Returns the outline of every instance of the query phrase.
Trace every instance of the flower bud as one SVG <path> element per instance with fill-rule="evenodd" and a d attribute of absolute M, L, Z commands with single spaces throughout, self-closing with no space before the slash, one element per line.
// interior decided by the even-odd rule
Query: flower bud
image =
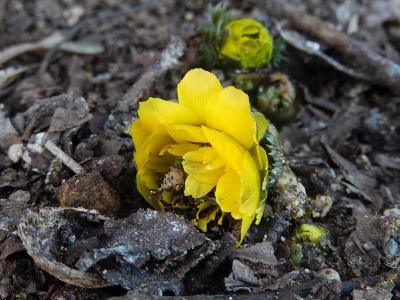
<path fill-rule="evenodd" d="M 285 74 L 279 73 L 275 73 L 270 76 L 268 87 L 264 86 L 260 86 L 258 90 L 257 101 L 256 105 L 259 111 L 272 120 L 279 123 L 286 123 L 291 121 L 296 116 L 295 89 L 289 79 Z"/>
<path fill-rule="evenodd" d="M 329 231 L 327 229 L 320 225 L 310 224 L 302 224 L 296 229 L 295 234 L 297 240 L 311 242 L 317 245 L 320 245 L 321 239 L 323 238 L 327 239 L 329 235 Z"/>
<path fill-rule="evenodd" d="M 235 70 L 229 74 L 230 78 L 231 79 L 234 86 L 244 91 L 249 92 L 256 91 L 259 86 L 266 78 L 266 73 L 261 70 L 254 71 L 240 70 Z"/>
<path fill-rule="evenodd" d="M 241 18 L 229 22 L 225 27 L 227 35 L 220 49 L 220 53 L 223 57 L 233 61 L 242 69 L 257 68 L 264 66 L 271 61 L 273 50 L 273 41 L 267 29 L 259 22 L 250 18 Z"/>
<path fill-rule="evenodd" d="M 296 228 L 291 239 L 291 261 L 293 265 L 300 265 L 311 266 L 314 268 L 319 269 L 324 266 L 325 258 L 327 254 L 330 250 L 331 238 L 328 230 L 322 226 L 313 224 L 302 224 Z"/>

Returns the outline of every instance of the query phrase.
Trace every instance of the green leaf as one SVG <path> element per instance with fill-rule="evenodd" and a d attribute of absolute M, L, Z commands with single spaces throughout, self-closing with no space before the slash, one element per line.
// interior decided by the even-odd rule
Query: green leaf
<path fill-rule="evenodd" d="M 280 64 L 286 60 L 286 55 L 285 57 L 284 53 L 286 49 L 286 45 L 284 41 L 281 37 L 277 37 L 279 38 L 273 38 L 273 44 L 274 46 L 272 54 L 271 64 L 275 67 L 279 66 Z"/>

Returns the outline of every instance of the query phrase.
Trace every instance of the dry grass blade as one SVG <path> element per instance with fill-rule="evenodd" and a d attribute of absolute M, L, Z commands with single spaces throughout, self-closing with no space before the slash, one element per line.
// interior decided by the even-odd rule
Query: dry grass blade
<path fill-rule="evenodd" d="M 48 151 L 49 151 L 67 166 L 73 171 L 77 174 L 84 173 L 85 169 L 79 164 L 69 156 L 56 145 L 52 142 L 49 140 L 47 140 L 44 145 Z"/>
<path fill-rule="evenodd" d="M 3 50 L 0 54 L 0 66 L 6 62 L 22 54 L 29 52 L 41 50 L 45 50 L 51 48 L 64 41 L 64 36 L 60 32 L 56 32 L 36 43 L 25 43 L 12 46 Z"/>

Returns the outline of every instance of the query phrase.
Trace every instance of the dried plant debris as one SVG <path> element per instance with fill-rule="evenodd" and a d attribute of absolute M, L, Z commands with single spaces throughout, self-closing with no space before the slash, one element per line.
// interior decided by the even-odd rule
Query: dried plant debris
<path fill-rule="evenodd" d="M 19 76 L 25 73 L 26 72 L 30 71 L 35 68 L 35 65 L 26 65 L 28 66 L 16 67 L 18 68 L 13 67 L 9 67 L 4 69 L 0 69 L 0 88 L 3 88 L 12 83 Z"/>
<path fill-rule="evenodd" d="M 377 208 L 381 208 L 382 204 L 378 194 L 376 190 L 377 183 L 374 177 L 368 175 L 358 170 L 356 166 L 338 153 L 328 145 L 325 137 L 322 142 L 325 148 L 332 159 L 338 166 L 341 170 L 346 180 L 354 187 L 354 191 L 362 196 L 365 200 L 369 201 L 374 204 Z"/>
<path fill-rule="evenodd" d="M 36 213 L 30 210 L 26 210 L 18 226 L 18 233 L 28 253 L 33 259 L 37 265 L 57 278 L 67 283 L 78 286 L 88 288 L 104 287 L 112 284 L 108 283 L 96 274 L 81 271 L 68 266 L 62 262 L 62 258 L 66 255 L 66 250 L 85 235 L 96 234 L 97 229 L 99 229 L 106 219 L 95 212 L 91 212 L 84 209 L 68 209 L 48 208 Z"/>
<path fill-rule="evenodd" d="M 24 209 L 30 206 L 29 203 L 31 195 L 28 191 L 18 190 L 11 194 L 7 199 L 0 199 L 0 228 L 1 230 L 13 232 L 16 231 L 23 209 Z"/>
<path fill-rule="evenodd" d="M 85 98 L 79 97 L 66 103 L 66 107 L 57 107 L 54 112 L 50 125 L 48 132 L 57 132 L 64 131 L 83 124 L 87 122 L 92 118 L 92 114 L 89 112 L 89 108 Z"/>
<path fill-rule="evenodd" d="M 23 139 L 27 139 L 34 130 L 43 129 L 49 127 L 48 132 L 61 132 L 81 125 L 89 121 L 92 117 L 92 115 L 89 111 L 88 103 L 84 98 L 80 97 L 75 98 L 69 95 L 62 94 L 57 96 L 36 101 L 23 113 L 22 113 L 20 117 L 26 120 L 27 125 L 24 129 Z"/>
<path fill-rule="evenodd" d="M 7 151 L 10 146 L 12 145 L 20 142 L 20 138 L 18 133 L 17 131 L 4 111 L 4 106 L 0 104 L 0 147 L 3 151 Z"/>
<path fill-rule="evenodd" d="M 328 195 L 324 195 L 318 194 L 311 200 L 310 207 L 310 212 L 312 217 L 315 218 L 321 218 L 325 217 L 331 208 L 333 204 L 333 200 L 332 196 Z"/>
<path fill-rule="evenodd" d="M 240 291 L 245 291 L 252 292 L 251 286 L 257 286 L 260 284 L 258 279 L 253 272 L 250 267 L 243 263 L 238 260 L 233 260 L 232 265 L 232 271 L 230 275 L 224 280 L 225 284 L 226 290 L 231 292 Z"/>
<path fill-rule="evenodd" d="M 266 7 L 271 15 L 275 16 L 278 19 L 285 18 L 289 24 L 297 29 L 307 33 L 315 38 L 322 44 L 324 44 L 340 53 L 345 61 L 353 67 L 357 72 L 362 74 L 367 80 L 373 84 L 378 84 L 390 88 L 394 93 L 399 94 L 400 90 L 398 83 L 400 76 L 400 66 L 394 61 L 382 55 L 373 48 L 366 44 L 352 38 L 344 33 L 337 30 L 327 22 L 323 21 L 317 17 L 304 13 L 295 6 L 289 3 L 282 3 L 277 0 L 272 0 L 266 3 Z M 316 47 L 320 47 L 319 42 Z"/>
<path fill-rule="evenodd" d="M 392 118 L 390 114 L 382 112 L 377 109 L 371 109 L 368 115 L 364 119 L 362 124 L 365 129 L 363 133 L 364 138 L 376 149 L 381 149 L 387 151 L 400 151 L 400 135 L 397 128 L 400 128 L 400 121 L 396 118 Z"/>
<path fill-rule="evenodd" d="M 368 116 L 369 111 L 365 106 L 354 105 L 354 104 L 339 111 L 335 119 L 331 119 L 331 125 L 322 133 L 327 137 L 329 137 L 329 145 L 335 149 L 339 146 L 343 145 L 344 141 L 350 137 L 355 129 L 362 127 L 364 118 Z"/>
<path fill-rule="evenodd" d="M 297 271 L 293 271 L 273 279 L 263 279 L 257 278 L 252 270 L 246 265 L 235 260 L 232 273 L 225 282 L 228 289 L 246 291 L 256 294 L 267 293 L 276 297 L 292 297 L 288 299 L 317 295 L 323 299 L 329 298 L 332 299 L 337 299 L 341 292 L 341 286 L 340 282 L 327 280 L 326 278 L 308 270 L 304 272 Z"/>
<path fill-rule="evenodd" d="M 30 211 L 26 212 L 19 225 L 19 234 L 28 252 L 40 267 L 65 282 L 82 287 L 98 287 L 110 285 L 119 285 L 130 290 L 135 290 L 148 294 L 161 294 L 171 292 L 177 295 L 184 293 L 185 289 L 184 282 L 185 275 L 193 268 L 212 254 L 228 244 L 215 243 L 208 239 L 191 224 L 171 213 L 166 213 L 149 210 L 136 213 L 125 219 L 111 220 L 92 211 L 81 209 L 67 208 L 63 209 L 44 209 L 37 213 Z M 232 239 L 230 247 L 234 244 Z"/>
<path fill-rule="evenodd" d="M 393 299 L 393 296 L 392 291 L 394 287 L 394 283 L 389 282 L 381 285 L 366 289 L 358 289 L 353 291 L 352 294 L 354 300 L 372 300 L 376 299 L 383 300 L 389 300 Z"/>
<path fill-rule="evenodd" d="M 217 250 L 217 245 L 208 239 L 190 224 L 172 213 L 165 213 L 148 210 L 138 212 L 123 220 L 105 222 L 104 227 L 105 240 L 99 248 L 83 254 L 75 264 L 82 271 L 93 270 L 108 282 L 118 285 L 130 290 L 136 290 L 146 294 L 167 294 L 171 292 L 176 295 L 184 294 L 184 276 L 202 260 Z"/>
<path fill-rule="evenodd" d="M 35 43 L 27 43 L 23 44 L 15 45 L 3 50 L 0 54 L 0 65 L 1 65 L 17 56 L 24 54 L 28 52 L 42 51 L 50 49 L 57 46 L 62 50 L 67 52 L 84 55 L 93 55 L 102 53 L 104 51 L 104 47 L 102 45 L 84 42 L 79 43 L 77 42 L 66 42 L 64 36 L 59 32 L 55 32 L 49 36 Z"/>
<path fill-rule="evenodd" d="M 243 248 L 235 249 L 232 256 L 235 258 L 240 259 L 246 260 L 255 264 L 261 264 L 265 266 L 277 266 L 278 262 L 274 254 L 274 249 L 270 242 L 263 242 L 247 248 Z"/>
<path fill-rule="evenodd" d="M 20 240 L 17 236 L 9 234 L 1 234 L 0 259 L 0 272 L 1 276 L 0 285 L 0 299 L 29 299 L 30 295 L 28 294 L 35 294 L 39 292 L 46 281 L 46 277 L 44 273 L 34 262 L 30 257 L 24 254 L 24 248 Z"/>
<path fill-rule="evenodd" d="M 188 272 L 185 279 L 186 294 L 198 294 L 203 292 L 212 293 L 215 291 L 215 293 L 219 293 L 221 288 L 217 281 L 220 280 L 222 286 L 221 274 L 220 270 L 225 262 L 231 257 L 236 241 L 234 236 L 230 234 L 227 234 L 219 240 L 214 241 L 217 250 L 204 262 L 201 263 Z"/>
<path fill-rule="evenodd" d="M 266 241 L 271 242 L 275 248 L 277 244 L 281 239 L 285 239 L 285 235 L 287 236 L 291 225 L 292 225 L 290 213 L 287 211 L 273 214 L 266 220 L 266 225 L 267 231 L 266 229 L 265 237 Z"/>
<path fill-rule="evenodd" d="M 229 291 L 252 291 L 252 288 L 259 286 L 268 279 L 276 278 L 279 274 L 277 269 L 278 261 L 274 254 L 274 249 L 270 242 L 262 242 L 246 248 L 235 249 L 232 255 L 233 260 L 232 265 L 232 270 L 229 276 L 224 279 L 226 289 Z"/>
<path fill-rule="evenodd" d="M 339 71 L 350 76 L 360 79 L 368 80 L 370 78 L 358 71 L 341 63 L 323 52 L 321 48 L 321 44 L 319 42 L 308 39 L 304 36 L 297 32 L 292 30 L 285 30 L 282 26 L 278 26 L 278 30 L 280 35 L 284 40 L 286 42 L 297 49 L 309 55 L 317 57 L 333 67 Z"/>
<path fill-rule="evenodd" d="M 399 228 L 393 228 L 389 225 L 388 221 L 384 218 L 377 216 L 365 215 L 357 218 L 357 224 L 356 228 L 349 236 L 345 244 L 344 253 L 344 257 L 348 266 L 355 276 L 370 276 L 378 274 L 381 267 L 381 261 L 387 258 L 392 258 L 400 255 L 400 253 L 397 246 L 399 242 L 398 237 L 392 235 L 392 231 L 397 232 Z"/>

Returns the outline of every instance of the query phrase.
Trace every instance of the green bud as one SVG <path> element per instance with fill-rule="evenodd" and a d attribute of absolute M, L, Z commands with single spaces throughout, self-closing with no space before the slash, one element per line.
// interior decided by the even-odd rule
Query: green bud
<path fill-rule="evenodd" d="M 259 111 L 260 111 L 271 120 L 280 123 L 289 123 L 296 115 L 295 90 L 292 84 L 289 80 L 287 76 L 281 73 L 275 73 L 270 76 L 269 83 L 271 84 L 267 87 L 261 85 L 258 90 L 256 105 Z"/>
<path fill-rule="evenodd" d="M 316 245 L 320 245 L 321 241 L 321 238 L 329 239 L 329 232 L 327 229 L 320 225 L 308 224 L 302 224 L 296 229 L 295 234 L 295 239 L 299 240 L 300 241 L 312 242 Z"/>
<path fill-rule="evenodd" d="M 273 50 L 273 40 L 267 29 L 259 22 L 250 18 L 244 18 L 231 21 L 225 27 L 227 35 L 220 49 L 220 54 L 224 57 L 237 63 L 240 68 L 245 69 L 262 67 L 271 61 Z"/>
<path fill-rule="evenodd" d="M 249 71 L 241 71 L 237 70 L 233 72 L 230 73 L 230 77 L 234 86 L 244 91 L 249 92 L 250 92 L 257 89 L 261 83 L 263 81 L 267 78 L 265 72 L 261 71 L 247 72 Z"/>

